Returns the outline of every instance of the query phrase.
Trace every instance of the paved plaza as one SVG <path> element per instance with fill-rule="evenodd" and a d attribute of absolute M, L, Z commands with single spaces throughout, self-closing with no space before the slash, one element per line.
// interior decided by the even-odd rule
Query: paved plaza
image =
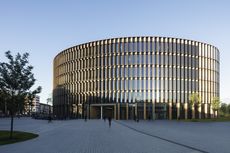
<path fill-rule="evenodd" d="M 0 153 L 193 153 L 202 152 L 225 153 L 230 153 L 230 135 L 229 131 L 230 127 L 230 122 L 217 122 L 207 123 L 167 121 L 140 121 L 139 123 L 132 121 L 112 121 L 112 125 L 110 129 L 109 126 L 108 121 L 104 122 L 103 120 L 89 120 L 86 122 L 83 120 L 77 120 L 55 121 L 49 123 L 45 120 L 36 120 L 28 118 L 17 118 L 15 121 L 15 130 L 31 132 L 39 134 L 39 137 L 34 139 L 14 144 L 0 146 Z M 0 119 L 0 130 L 4 129 L 8 130 L 10 125 L 10 119 Z"/>

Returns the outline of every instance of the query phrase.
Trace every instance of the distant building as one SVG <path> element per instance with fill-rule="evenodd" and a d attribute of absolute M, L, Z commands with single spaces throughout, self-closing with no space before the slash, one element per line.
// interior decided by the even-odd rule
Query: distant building
<path fill-rule="evenodd" d="M 29 104 L 26 100 L 25 104 L 24 109 L 25 107 L 24 112 L 25 114 L 29 114 L 31 111 L 31 113 L 35 113 L 39 112 L 40 98 L 41 97 L 37 96 L 33 99 L 32 104 L 33 105 L 29 105 Z"/>
<path fill-rule="evenodd" d="M 37 113 L 43 114 L 47 114 L 51 113 L 51 115 L 53 111 L 53 107 L 52 106 L 48 104 L 40 103 L 39 106 L 39 111 Z"/>

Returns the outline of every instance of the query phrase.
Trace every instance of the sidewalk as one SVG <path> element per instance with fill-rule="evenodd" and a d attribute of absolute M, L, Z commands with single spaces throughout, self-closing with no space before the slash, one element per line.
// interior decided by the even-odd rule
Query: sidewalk
<path fill-rule="evenodd" d="M 0 152 L 3 153 L 67 153 L 154 153 L 176 153 L 180 152 L 183 153 L 187 153 L 194 152 L 193 150 L 170 143 L 159 139 L 150 137 L 130 129 L 113 121 L 111 128 L 109 128 L 108 121 L 104 122 L 103 120 L 89 120 L 86 122 L 82 120 L 53 121 L 53 123 L 48 123 L 48 121 L 42 120 L 36 120 L 25 118 L 15 119 L 15 130 L 20 130 L 38 133 L 39 137 L 35 139 L 28 141 L 22 142 L 15 144 L 0 146 Z M 0 129 L 8 129 L 10 123 L 8 119 L 0 119 Z"/>

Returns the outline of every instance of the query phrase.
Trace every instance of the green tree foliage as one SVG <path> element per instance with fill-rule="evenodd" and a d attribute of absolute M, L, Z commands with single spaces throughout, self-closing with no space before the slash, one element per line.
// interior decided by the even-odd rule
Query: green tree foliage
<path fill-rule="evenodd" d="M 212 107 L 214 111 L 217 111 L 220 107 L 220 98 L 218 97 L 214 97 L 212 100 Z"/>
<path fill-rule="evenodd" d="M 194 106 L 200 107 L 201 102 L 201 98 L 199 94 L 197 93 L 192 93 L 189 97 L 189 106 L 191 110 L 192 108 L 192 116 L 193 120 L 195 117 L 195 113 Z"/>
<path fill-rule="evenodd" d="M 7 106 L 7 110 L 9 111 L 11 118 L 11 127 L 10 138 L 12 138 L 13 126 L 13 120 L 16 113 L 19 112 L 24 109 L 24 107 L 25 99 L 29 92 L 29 90 L 34 84 L 36 80 L 35 81 L 34 75 L 32 72 L 33 66 L 29 65 L 29 61 L 28 60 L 29 54 L 27 53 L 22 54 L 22 56 L 19 52 L 15 57 L 12 56 L 10 51 L 7 51 L 5 54 L 8 60 L 7 64 L 4 62 L 0 62 L 0 89 L 2 93 L 4 93 Z M 35 92 L 38 93 L 41 91 L 41 87 L 39 87 L 35 90 L 39 92 Z"/>
<path fill-rule="evenodd" d="M 5 94 L 3 90 L 2 91 L 0 87 L 0 111 L 2 111 L 6 116 L 7 114 L 7 105 L 6 104 L 7 94 Z"/>
<path fill-rule="evenodd" d="M 200 106 L 201 102 L 201 98 L 199 94 L 197 93 L 192 93 L 189 97 L 190 104 L 189 102 L 190 109 L 191 108 L 195 105 Z"/>
<path fill-rule="evenodd" d="M 228 104 L 227 108 L 227 112 L 230 116 L 230 104 Z"/>
<path fill-rule="evenodd" d="M 230 104 L 222 103 L 221 102 L 220 110 L 220 114 L 224 117 L 228 117 L 229 116 L 230 118 Z"/>
<path fill-rule="evenodd" d="M 223 115 L 228 113 L 226 112 L 228 111 L 227 108 L 228 105 L 225 103 L 221 103 L 220 110 L 222 114 L 223 112 Z"/>

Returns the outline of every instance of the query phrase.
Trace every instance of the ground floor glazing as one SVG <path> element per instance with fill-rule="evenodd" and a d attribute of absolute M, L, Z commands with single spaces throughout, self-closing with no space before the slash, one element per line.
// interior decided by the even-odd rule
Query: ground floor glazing
<path fill-rule="evenodd" d="M 200 106 L 196 106 L 196 105 L 192 107 L 187 104 L 177 103 L 104 103 L 102 104 L 85 104 L 75 105 L 71 107 L 68 105 L 62 105 L 54 106 L 54 114 L 59 118 L 78 118 L 99 119 L 108 118 L 110 117 L 117 120 L 145 120 L 166 119 L 180 119 L 203 118 L 210 118 L 214 117 L 214 114 L 210 104 L 201 104 Z"/>

